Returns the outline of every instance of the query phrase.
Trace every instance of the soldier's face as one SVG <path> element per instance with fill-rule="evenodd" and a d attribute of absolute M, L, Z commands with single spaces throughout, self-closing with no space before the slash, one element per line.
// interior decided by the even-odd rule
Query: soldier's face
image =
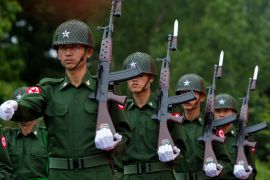
<path fill-rule="evenodd" d="M 229 116 L 233 114 L 235 114 L 235 113 L 232 109 L 226 108 L 222 109 L 216 109 L 214 114 L 214 118 L 218 120 L 219 119 L 221 119 Z"/>
<path fill-rule="evenodd" d="M 58 57 L 60 60 L 62 65 L 68 70 L 74 69 L 81 60 L 82 56 L 84 59 L 82 63 L 80 63 L 81 66 L 85 64 L 87 60 L 91 55 L 93 50 L 91 49 L 93 48 L 89 48 L 85 51 L 87 51 L 84 57 L 83 57 L 85 50 L 86 47 L 83 46 L 78 44 L 73 44 L 69 45 L 60 45 L 58 48 Z"/>
<path fill-rule="evenodd" d="M 205 97 L 204 95 L 199 93 L 200 92 L 194 91 L 194 96 L 195 94 L 196 99 L 183 104 L 181 104 L 182 108 L 185 110 L 190 111 L 188 110 L 193 110 L 197 108 L 200 108 L 201 103 L 204 101 Z M 182 94 L 189 92 L 187 91 L 183 92 L 179 93 Z"/>
<path fill-rule="evenodd" d="M 143 75 L 127 81 L 129 90 L 133 93 L 140 93 L 144 91 L 150 90 L 150 85 L 153 81 L 155 79 L 151 76 L 147 74 L 143 74 Z"/>

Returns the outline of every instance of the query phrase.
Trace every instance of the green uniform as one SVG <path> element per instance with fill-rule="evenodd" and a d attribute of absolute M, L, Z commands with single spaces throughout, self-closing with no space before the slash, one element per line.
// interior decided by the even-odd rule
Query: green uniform
<path fill-rule="evenodd" d="M 23 119 L 27 120 L 34 119 L 44 115 L 44 120 L 48 130 L 49 171 L 49 180 L 60 179 L 101 179 L 113 179 L 113 172 L 111 168 L 110 153 L 97 149 L 94 142 L 96 131 L 96 125 L 98 106 L 98 102 L 89 98 L 90 94 L 95 92 L 96 84 L 96 80 L 91 76 L 89 72 L 86 72 L 81 83 L 78 87 L 74 87 L 70 82 L 67 76 L 59 79 L 42 79 L 37 87 L 32 88 L 18 101 L 19 107 L 12 119 Z M 121 143 L 116 147 L 115 151 L 118 151 L 127 140 L 130 131 L 130 127 L 122 113 L 118 110 L 116 105 L 112 104 L 110 108 L 112 118 L 117 132 L 123 136 Z"/>
<path fill-rule="evenodd" d="M 0 153 L 0 178 L 1 180 L 10 179 L 12 172 L 10 158 L 8 150 L 7 138 L 6 137 L 5 129 L 3 129 L 0 125 L 0 136 L 1 140 Z"/>
<path fill-rule="evenodd" d="M 203 120 L 200 118 L 198 118 L 192 121 L 186 120 L 185 120 L 182 125 L 175 125 L 172 134 L 173 136 L 175 141 L 179 140 L 179 137 L 182 138 L 185 143 L 185 150 L 183 151 L 183 155 L 184 157 L 179 159 L 179 158 L 175 160 L 175 165 L 176 179 L 183 180 L 190 180 L 195 179 L 193 180 L 202 179 L 208 179 L 203 170 L 204 150 L 204 143 L 199 141 L 198 140 L 199 137 L 203 136 L 203 131 L 204 127 L 203 124 Z"/>
<path fill-rule="evenodd" d="M 236 179 L 236 178 L 233 173 L 235 162 L 236 164 L 237 153 L 237 149 L 236 145 L 237 135 L 236 128 L 233 126 L 230 132 L 229 132 L 224 136 L 226 136 L 226 140 L 224 144 L 216 142 L 213 147 L 217 158 L 219 163 L 223 166 L 223 169 L 220 174 L 216 179 Z M 251 166 L 252 166 L 253 170 L 252 174 L 250 175 L 248 179 L 255 179 L 256 173 L 256 171 L 254 159 L 254 152 L 252 152 L 250 148 L 246 147 L 245 152 L 247 159 Z"/>
<path fill-rule="evenodd" d="M 128 119 L 133 128 L 131 138 L 128 144 L 122 159 L 124 164 L 124 179 L 134 180 L 139 179 L 145 179 L 149 180 L 154 179 L 174 179 L 172 168 L 169 164 L 163 163 L 159 161 L 157 153 L 158 138 L 159 132 L 159 122 L 150 118 L 155 114 L 157 110 L 157 98 L 152 94 L 149 100 L 143 107 L 139 108 L 133 99 L 129 99 L 127 102 L 126 109 L 128 115 Z"/>
<path fill-rule="evenodd" d="M 26 136 L 22 134 L 20 128 L 15 128 L 7 130 L 7 136 L 8 148 L 12 166 L 14 178 L 16 180 L 39 179 L 47 179 L 48 168 L 48 162 L 47 143 L 46 139 L 47 135 L 46 129 L 38 126 L 34 126 L 31 133 Z"/>

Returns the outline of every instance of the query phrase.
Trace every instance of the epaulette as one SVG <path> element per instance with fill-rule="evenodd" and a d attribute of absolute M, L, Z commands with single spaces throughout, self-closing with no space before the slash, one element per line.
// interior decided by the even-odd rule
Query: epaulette
<path fill-rule="evenodd" d="M 39 81 L 39 85 L 52 84 L 58 83 L 63 81 L 65 79 L 63 78 L 44 78 Z"/>

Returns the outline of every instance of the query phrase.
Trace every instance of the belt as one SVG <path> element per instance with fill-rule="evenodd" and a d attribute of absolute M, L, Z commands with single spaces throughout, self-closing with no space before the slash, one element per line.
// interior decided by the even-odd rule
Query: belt
<path fill-rule="evenodd" d="M 163 163 L 138 163 L 134 165 L 128 165 L 124 166 L 124 175 L 133 174 L 141 174 L 155 172 L 161 171 L 172 170 L 172 167 Z"/>
<path fill-rule="evenodd" d="M 66 169 L 70 170 L 77 169 L 83 169 L 93 167 L 110 164 L 109 158 L 104 155 L 94 155 L 96 156 L 92 156 L 80 158 L 59 158 L 49 157 L 49 168 L 52 169 Z"/>
<path fill-rule="evenodd" d="M 195 173 L 191 172 L 188 172 L 184 173 L 175 173 L 176 180 L 197 180 L 201 178 L 199 177 L 205 177 L 205 174 L 202 172 L 193 172 Z"/>

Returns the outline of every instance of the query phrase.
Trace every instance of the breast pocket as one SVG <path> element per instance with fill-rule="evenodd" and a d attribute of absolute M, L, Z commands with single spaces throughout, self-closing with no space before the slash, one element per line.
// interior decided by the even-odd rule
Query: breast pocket
<path fill-rule="evenodd" d="M 86 118 L 85 117 L 86 121 L 84 121 L 84 127 L 87 128 L 91 131 L 95 131 L 96 126 L 97 118 L 98 107 L 97 102 L 91 101 L 86 101 L 84 107 L 86 114 L 87 117 Z"/>
<path fill-rule="evenodd" d="M 20 159 L 20 152 L 19 152 L 15 150 L 16 151 L 11 150 L 10 155 L 11 162 L 13 170 L 16 171 L 18 168 L 19 163 Z"/>
<path fill-rule="evenodd" d="M 45 175 L 46 173 L 46 169 L 48 158 L 48 154 L 46 148 L 46 146 L 36 146 L 38 147 L 33 147 L 31 148 L 30 157 L 30 162 L 33 162 L 32 166 L 34 170 L 35 169 L 38 170 L 44 173 Z"/>
<path fill-rule="evenodd" d="M 68 111 L 68 105 L 66 104 L 53 103 L 49 103 L 45 111 L 45 113 L 50 122 L 49 123 L 49 130 L 52 131 L 56 131 L 63 130 L 63 131 L 67 129 L 67 126 L 65 122 L 64 124 L 65 116 L 67 115 Z M 50 124 L 54 124 L 52 125 L 50 127 Z M 54 129 L 55 128 L 57 129 Z"/>

